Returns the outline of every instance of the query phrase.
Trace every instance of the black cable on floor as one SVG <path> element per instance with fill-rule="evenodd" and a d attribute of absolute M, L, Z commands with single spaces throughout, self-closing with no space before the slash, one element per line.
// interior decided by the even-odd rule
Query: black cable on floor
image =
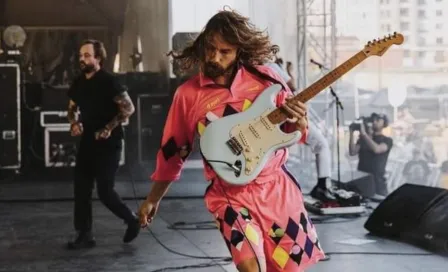
<path fill-rule="evenodd" d="M 194 268 L 206 268 L 210 267 L 228 265 L 232 263 L 230 262 L 221 262 L 223 263 L 215 262 L 210 262 L 208 263 L 204 263 L 195 265 L 191 265 L 174 267 L 168 267 L 155 270 L 151 270 L 150 272 L 158 272 L 176 270 L 180 270 Z"/>
<path fill-rule="evenodd" d="M 172 224 L 167 227 L 168 229 L 177 230 L 217 230 L 216 222 L 212 221 L 208 221 L 190 222 L 186 222 L 180 221 Z"/>
<path fill-rule="evenodd" d="M 190 258 L 199 259 L 211 260 L 211 262 L 202 264 L 196 265 L 177 267 L 169 267 L 156 270 L 151 272 L 175 270 L 180 270 L 188 268 L 201 268 L 218 266 L 227 265 L 233 262 L 231 257 L 226 257 L 218 256 L 220 257 L 206 256 L 197 256 L 183 253 L 173 250 L 167 246 L 162 242 L 160 240 L 151 229 L 147 226 L 146 228 L 151 236 L 155 239 L 157 243 L 169 252 L 176 255 Z M 133 192 L 135 196 L 137 195 L 136 190 L 135 183 L 130 167 L 128 167 L 129 176 L 131 180 Z M 137 207 L 141 207 L 136 197 L 135 197 Z"/>
<path fill-rule="evenodd" d="M 175 251 L 171 249 L 161 242 L 160 239 L 158 239 L 153 231 L 147 227 L 147 229 L 159 245 L 161 245 L 164 249 L 173 254 L 185 257 L 197 259 L 217 260 L 220 261 L 230 261 L 233 259 L 230 257 L 225 257 L 221 256 L 217 257 L 207 256 L 199 256 L 191 255 Z"/>

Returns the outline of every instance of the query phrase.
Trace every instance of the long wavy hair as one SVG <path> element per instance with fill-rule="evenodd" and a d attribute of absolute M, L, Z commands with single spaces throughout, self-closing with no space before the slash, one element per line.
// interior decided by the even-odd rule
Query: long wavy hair
<path fill-rule="evenodd" d="M 205 62 L 206 50 L 212 43 L 214 35 L 219 34 L 228 43 L 238 48 L 237 62 L 242 64 L 251 66 L 263 64 L 270 60 L 274 59 L 280 48 L 276 45 L 271 44 L 270 39 L 266 31 L 259 30 L 250 22 L 249 18 L 243 16 L 233 10 L 228 10 L 224 9 L 212 17 L 208 22 L 205 27 L 196 39 L 192 43 L 180 52 L 170 51 L 167 56 L 173 56 L 173 61 L 181 71 L 187 73 L 192 70 L 198 68 Z"/>

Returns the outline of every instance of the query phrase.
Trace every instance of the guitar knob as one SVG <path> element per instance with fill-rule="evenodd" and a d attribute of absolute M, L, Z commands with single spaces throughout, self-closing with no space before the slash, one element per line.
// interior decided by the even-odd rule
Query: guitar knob
<path fill-rule="evenodd" d="M 247 158 L 246 160 L 247 162 L 251 162 L 253 160 L 251 158 Z"/>
<path fill-rule="evenodd" d="M 260 158 L 260 156 L 256 156 L 256 159 L 259 160 Z"/>
<path fill-rule="evenodd" d="M 251 171 L 253 169 L 250 167 L 246 167 L 245 170 L 247 171 Z"/>

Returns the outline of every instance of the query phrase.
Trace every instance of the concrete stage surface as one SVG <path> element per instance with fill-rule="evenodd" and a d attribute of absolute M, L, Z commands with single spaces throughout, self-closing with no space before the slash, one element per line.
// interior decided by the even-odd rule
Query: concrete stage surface
<path fill-rule="evenodd" d="M 115 271 L 124 272 L 175 271 L 162 269 L 168 267 L 179 267 L 196 265 L 213 262 L 209 260 L 195 259 L 176 255 L 169 252 L 158 243 L 147 230 L 143 230 L 138 238 L 129 245 L 122 244 L 121 240 L 126 226 L 97 201 L 94 202 L 94 229 L 98 247 L 89 250 L 67 251 L 63 247 L 72 234 L 72 213 L 73 203 L 69 201 L 50 202 L 2 203 L 0 211 L 0 271 L 10 272 L 23 271 L 79 272 L 83 271 L 108 272 Z M 409 245 L 368 236 L 363 227 L 366 217 L 351 219 L 324 219 L 315 216 L 315 222 L 324 249 L 329 253 L 332 259 L 320 263 L 307 271 L 313 272 L 340 271 L 348 272 L 355 271 L 414 271 L 437 272 L 447 271 L 448 259 L 427 252 Z M 186 254 L 201 256 L 230 256 L 217 229 L 210 223 L 199 224 L 202 230 L 176 230 L 168 228 L 177 222 L 192 222 L 211 221 L 212 217 L 206 210 L 202 199 L 167 199 L 162 202 L 158 215 L 151 229 L 162 243 L 171 249 Z M 223 262 L 217 262 L 217 266 L 178 269 L 178 271 L 236 271 L 234 265 Z M 339 242 L 362 243 L 367 239 L 374 242 L 361 245 L 348 245 Z M 22 191 L 33 190 L 33 186 L 22 185 Z M 130 206 L 137 209 L 136 201 L 128 200 Z"/>

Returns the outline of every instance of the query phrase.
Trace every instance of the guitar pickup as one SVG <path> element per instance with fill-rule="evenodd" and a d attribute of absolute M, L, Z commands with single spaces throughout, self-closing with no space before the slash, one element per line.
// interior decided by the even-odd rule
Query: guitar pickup
<path fill-rule="evenodd" d="M 261 138 L 259 134 L 255 128 L 250 124 L 249 127 L 249 129 L 254 136 L 259 139 Z"/>

